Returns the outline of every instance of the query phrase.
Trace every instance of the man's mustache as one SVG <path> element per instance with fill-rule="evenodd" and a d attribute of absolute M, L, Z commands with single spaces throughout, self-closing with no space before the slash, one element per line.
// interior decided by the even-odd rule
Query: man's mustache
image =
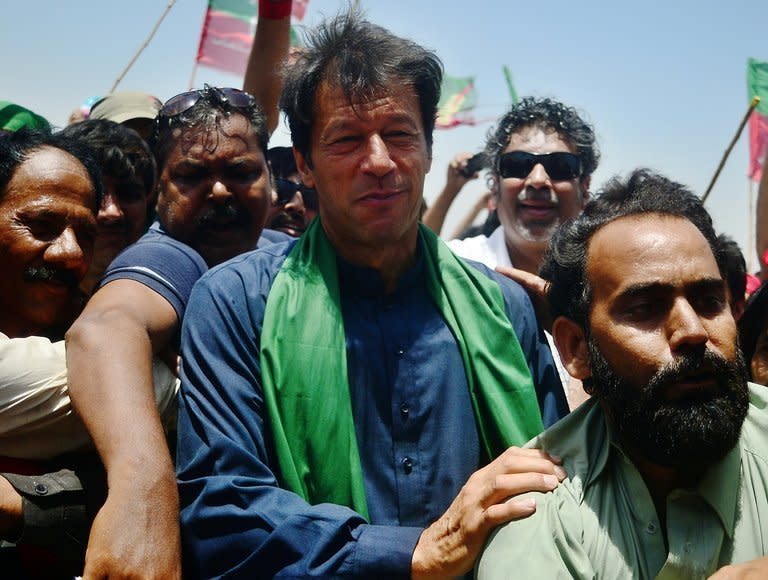
<path fill-rule="evenodd" d="M 234 225 L 242 225 L 250 223 L 250 215 L 244 210 L 228 204 L 223 206 L 215 206 L 206 211 L 198 220 L 198 227 L 204 229 L 219 222 L 225 222 L 229 221 Z"/>
<path fill-rule="evenodd" d="M 79 284 L 79 278 L 70 270 L 52 267 L 45 265 L 40 266 L 29 266 L 24 270 L 23 275 L 25 281 L 31 281 L 54 282 L 73 288 L 77 288 Z"/>
<path fill-rule="evenodd" d="M 730 368 L 729 361 L 708 348 L 702 348 L 701 350 L 683 353 L 679 354 L 669 363 L 655 373 L 648 382 L 647 392 L 657 392 L 661 389 L 678 382 L 691 375 L 707 375 L 718 378 L 727 374 Z"/>

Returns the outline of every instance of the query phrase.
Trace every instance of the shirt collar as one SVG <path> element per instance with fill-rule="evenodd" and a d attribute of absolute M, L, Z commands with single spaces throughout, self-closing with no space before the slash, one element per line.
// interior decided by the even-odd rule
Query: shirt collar
<path fill-rule="evenodd" d="M 386 295 L 384 282 L 378 270 L 371 268 L 355 265 L 345 260 L 337 253 L 337 265 L 340 287 L 346 292 L 366 297 L 382 297 Z M 412 267 L 406 270 L 398 282 L 398 286 L 394 293 L 396 295 L 406 293 L 417 286 L 423 284 L 424 262 L 421 237 L 416 248 L 416 261 Z"/>

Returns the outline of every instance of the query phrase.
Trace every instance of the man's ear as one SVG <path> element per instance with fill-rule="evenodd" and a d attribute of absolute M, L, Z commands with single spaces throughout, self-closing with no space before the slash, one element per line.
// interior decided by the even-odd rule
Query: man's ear
<path fill-rule="evenodd" d="M 579 182 L 581 189 L 581 194 L 582 208 L 589 201 L 590 195 L 589 189 L 591 181 L 591 174 L 580 179 Z"/>
<path fill-rule="evenodd" d="M 564 365 L 569 374 L 575 378 L 582 380 L 591 376 L 586 336 L 584 330 L 574 321 L 561 315 L 553 323 L 552 334 Z"/>
<path fill-rule="evenodd" d="M 303 184 L 309 188 L 315 188 L 315 182 L 313 172 L 307 161 L 298 149 L 294 145 L 293 149 L 294 157 L 296 161 L 298 172 Z"/>

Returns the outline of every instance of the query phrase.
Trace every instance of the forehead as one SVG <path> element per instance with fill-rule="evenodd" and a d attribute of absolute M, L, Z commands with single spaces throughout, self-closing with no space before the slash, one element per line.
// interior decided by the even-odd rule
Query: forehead
<path fill-rule="evenodd" d="M 661 284 L 680 288 L 704 279 L 721 278 L 717 263 L 710 247 L 703 235 L 690 221 L 681 218 L 656 214 L 646 214 L 639 216 L 626 216 L 613 221 L 602 227 L 593 235 L 587 250 L 587 276 L 593 291 L 594 302 L 620 295 L 625 289 L 650 284 Z"/>
<path fill-rule="evenodd" d="M 52 147 L 45 147 L 33 153 L 19 165 L 9 181 L 1 201 L 2 205 L 18 206 L 35 203 L 59 204 L 76 203 L 91 208 L 95 208 L 95 190 L 89 174 L 84 166 L 72 155 L 62 150 Z"/>
<path fill-rule="evenodd" d="M 563 139 L 557 132 L 551 129 L 544 129 L 538 126 L 526 126 L 514 132 L 510 135 L 510 139 L 504 152 L 517 151 L 522 151 L 539 154 L 543 153 L 562 152 L 566 152 L 577 153 L 576 148 Z"/>
<path fill-rule="evenodd" d="M 318 130 L 322 133 L 327 131 L 352 125 L 373 124 L 384 121 L 402 120 L 416 125 L 419 130 L 423 129 L 418 97 L 411 85 L 394 83 L 392 88 L 379 90 L 369 98 L 351 102 L 348 97 L 340 87 L 323 82 L 318 88 L 315 98 L 313 126 L 313 134 Z"/>
<path fill-rule="evenodd" d="M 216 113 L 214 117 L 209 117 L 207 121 L 191 127 L 173 129 L 173 135 L 175 139 L 168 155 L 167 162 L 175 162 L 185 158 L 193 158 L 201 161 L 214 160 L 252 154 L 258 154 L 261 150 L 257 136 L 249 120 L 244 116 L 238 113 L 227 115 Z"/>

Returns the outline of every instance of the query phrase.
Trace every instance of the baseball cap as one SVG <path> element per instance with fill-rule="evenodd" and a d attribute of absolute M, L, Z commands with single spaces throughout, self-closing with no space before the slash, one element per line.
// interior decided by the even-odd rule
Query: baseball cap
<path fill-rule="evenodd" d="M 162 104 L 159 99 L 147 93 L 139 91 L 124 91 L 107 95 L 91 106 L 89 118 L 94 119 L 107 119 L 119 123 L 134 119 L 154 119 Z"/>

